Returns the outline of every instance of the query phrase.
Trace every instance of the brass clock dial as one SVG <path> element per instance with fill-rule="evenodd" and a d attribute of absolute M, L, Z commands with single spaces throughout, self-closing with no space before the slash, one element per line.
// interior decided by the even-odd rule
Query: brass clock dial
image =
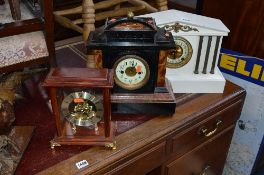
<path fill-rule="evenodd" d="M 146 84 L 149 78 L 150 70 L 149 72 L 149 67 L 146 61 L 142 58 L 136 55 L 126 55 L 117 60 L 113 67 L 114 68 L 115 76 L 114 74 L 115 83 L 121 87 L 128 90 L 133 90 L 138 89 L 140 88 Z"/>
<path fill-rule="evenodd" d="M 177 36 L 178 37 L 174 37 L 174 40 L 176 45 L 175 49 L 171 50 L 168 55 L 167 58 L 167 67 L 170 68 L 179 68 L 183 66 L 189 62 L 192 56 L 193 50 L 191 44 L 185 38 Z"/>
<path fill-rule="evenodd" d="M 61 111 L 63 116 L 71 123 L 78 126 L 84 126 L 88 127 L 89 126 L 94 125 L 100 121 L 103 117 L 103 107 L 101 99 L 94 95 L 88 92 L 80 91 L 82 92 L 75 92 L 71 93 L 64 98 L 61 105 Z"/>

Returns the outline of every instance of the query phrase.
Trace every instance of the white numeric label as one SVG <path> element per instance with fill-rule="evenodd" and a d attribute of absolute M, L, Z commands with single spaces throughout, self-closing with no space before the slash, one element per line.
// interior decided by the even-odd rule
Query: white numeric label
<path fill-rule="evenodd" d="M 79 169 L 83 168 L 89 165 L 90 164 L 86 161 L 88 160 L 84 160 L 80 161 L 76 163 L 76 167 Z"/>

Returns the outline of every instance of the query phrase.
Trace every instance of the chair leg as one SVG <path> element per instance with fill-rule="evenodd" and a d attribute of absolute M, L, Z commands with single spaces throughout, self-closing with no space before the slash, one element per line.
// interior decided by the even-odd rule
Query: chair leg
<path fill-rule="evenodd" d="M 84 42 L 86 42 L 88 38 L 90 32 L 95 30 L 95 12 L 93 0 L 83 0 L 83 4 L 82 5 L 83 9 L 82 14 L 82 18 L 84 23 L 83 28 L 83 36 Z"/>
<path fill-rule="evenodd" d="M 95 30 L 95 12 L 93 0 L 83 0 L 82 6 L 83 8 L 82 14 L 82 18 L 84 23 L 83 28 L 83 39 L 85 44 L 88 39 L 90 32 Z M 95 66 L 95 63 L 93 54 L 88 53 L 87 58 L 87 67 L 92 68 L 96 67 Z"/>
<path fill-rule="evenodd" d="M 152 6 L 148 3 L 142 0 L 129 0 L 128 2 L 136 6 L 140 6 L 141 5 L 145 6 L 145 9 L 149 12 L 157 12 L 158 10 L 158 9 Z M 154 0 L 156 1 L 158 0 Z"/>
<path fill-rule="evenodd" d="M 157 9 L 160 11 L 168 10 L 167 1 L 168 0 L 155 0 L 155 1 L 157 5 Z"/>
<path fill-rule="evenodd" d="M 12 18 L 15 20 L 20 20 L 21 18 L 20 2 L 20 0 L 7 0 L 9 1 L 10 11 L 11 9 Z"/>

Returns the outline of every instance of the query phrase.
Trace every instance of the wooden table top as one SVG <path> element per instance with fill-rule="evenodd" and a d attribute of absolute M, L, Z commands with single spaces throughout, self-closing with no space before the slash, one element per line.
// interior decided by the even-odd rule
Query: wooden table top
<path fill-rule="evenodd" d="M 47 105 L 47 97 L 46 92 L 39 84 L 39 77 L 31 80 L 27 81 L 23 89 L 24 93 L 27 94 L 27 102 L 18 102 L 16 108 L 17 118 L 16 125 L 29 125 L 31 124 L 36 126 L 36 130 L 20 164 L 15 174 L 73 174 L 77 173 L 82 174 L 89 174 L 95 172 L 99 169 L 112 167 L 125 160 L 127 156 L 136 152 L 141 148 L 162 138 L 172 131 L 179 132 L 189 123 L 194 121 L 209 113 L 213 114 L 215 109 L 221 107 L 221 105 L 231 103 L 237 98 L 244 94 L 244 90 L 233 84 L 227 81 L 224 93 L 216 94 L 176 94 L 177 102 L 175 115 L 170 116 L 130 115 L 113 115 L 113 120 L 117 127 L 116 138 L 117 146 L 117 150 L 110 150 L 103 147 L 75 146 L 68 146 L 56 147 L 55 150 L 50 149 L 49 142 L 53 137 L 55 132 L 55 124 L 48 106 Z M 82 160 L 87 160 L 90 165 L 80 170 L 78 170 L 75 164 Z"/>
<path fill-rule="evenodd" d="M 25 100 L 18 100 L 15 105 L 16 119 L 14 125 L 30 125 L 35 126 L 35 131 L 28 147 L 25 152 L 23 157 L 16 171 L 17 175 L 29 175 L 38 173 L 43 174 L 72 174 L 76 173 L 83 174 L 94 172 L 103 167 L 108 168 L 117 164 L 124 160 L 128 154 L 135 153 L 141 147 L 165 137 L 169 132 L 175 130 L 175 132 L 183 130 L 191 121 L 196 120 L 199 116 L 214 112 L 215 108 L 220 106 L 225 103 L 230 103 L 244 93 L 241 88 L 228 82 L 227 83 L 223 94 L 176 94 L 177 101 L 176 112 L 172 117 L 163 116 L 141 115 L 113 115 L 112 119 L 117 127 L 116 134 L 116 139 L 118 146 L 116 150 L 108 150 L 102 147 L 76 146 L 62 146 L 54 150 L 50 149 L 49 141 L 52 140 L 56 131 L 54 118 L 53 118 L 50 107 L 47 105 L 48 97 L 45 89 L 40 84 L 46 75 L 39 76 L 35 76 L 25 82 L 22 91 Z M 60 49 L 56 50 L 56 58 L 59 66 L 68 67 L 86 67 L 85 54 L 81 57 L 66 46 Z M 88 161 L 90 165 L 81 171 L 77 170 L 75 163 L 84 159 Z M 73 46 L 78 52 L 85 53 L 86 51 L 84 44 L 78 44 Z"/>

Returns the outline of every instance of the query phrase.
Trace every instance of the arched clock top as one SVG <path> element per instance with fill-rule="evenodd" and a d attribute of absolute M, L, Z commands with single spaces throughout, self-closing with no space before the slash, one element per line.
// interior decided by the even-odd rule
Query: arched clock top
<path fill-rule="evenodd" d="M 143 31 L 157 31 L 157 28 L 155 24 L 155 20 L 152 18 L 140 18 L 134 17 L 132 18 L 113 18 L 109 20 L 108 19 L 105 26 L 105 30 L 124 31 L 130 31 L 128 30 L 134 31 L 138 31 L 136 30 Z"/>
<path fill-rule="evenodd" d="M 107 19 L 104 28 L 99 28 L 94 31 L 90 33 L 87 43 L 87 48 L 88 50 L 114 48 L 136 47 L 139 48 L 152 49 L 154 48 L 158 50 L 163 49 L 170 49 L 175 47 L 175 42 L 174 44 L 173 38 L 170 32 L 168 32 L 161 28 L 157 27 L 154 19 L 149 17 L 114 17 L 116 18 Z"/>

